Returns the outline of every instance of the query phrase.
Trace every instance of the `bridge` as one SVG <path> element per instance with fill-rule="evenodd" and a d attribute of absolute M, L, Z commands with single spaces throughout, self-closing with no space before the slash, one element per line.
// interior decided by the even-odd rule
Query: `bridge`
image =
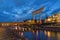
<path fill-rule="evenodd" d="M 16 28 L 19 30 L 19 27 L 22 27 L 23 30 L 27 30 L 28 31 L 28 30 L 40 30 L 40 29 L 46 29 L 46 30 L 49 29 L 50 30 L 50 29 L 56 29 L 54 28 L 55 26 L 54 27 L 53 26 L 51 27 L 51 26 L 46 27 L 46 26 L 43 27 L 43 26 L 41 28 L 42 20 L 41 20 L 41 14 L 43 12 L 44 6 L 41 7 L 41 8 L 35 11 L 32 12 L 33 20 L 29 20 L 24 22 L 2 22 L 0 23 L 0 27 L 10 27 L 13 26 L 13 27 L 16 26 Z M 40 20 L 39 21 L 37 20 L 37 22 L 35 21 L 35 15 L 38 14 L 40 15 Z M 37 22 L 39 22 L 37 23 Z M 49 28 L 51 28 L 49 29 Z M 38 25 L 39 24 L 39 25 Z M 58 28 L 57 29 L 58 29 Z M 27 29 L 28 29 L 28 30 Z"/>
<path fill-rule="evenodd" d="M 17 26 L 22 25 L 26 25 L 37 24 L 34 22 L 2 22 L 0 23 L 0 27 L 3 26 L 1 27 L 10 26 Z"/>

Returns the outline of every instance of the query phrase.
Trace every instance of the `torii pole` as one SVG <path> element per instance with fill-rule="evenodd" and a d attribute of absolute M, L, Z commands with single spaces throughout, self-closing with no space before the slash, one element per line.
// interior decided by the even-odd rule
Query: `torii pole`
<path fill-rule="evenodd" d="M 40 24 L 42 24 L 41 19 L 42 19 L 41 12 L 40 14 Z"/>

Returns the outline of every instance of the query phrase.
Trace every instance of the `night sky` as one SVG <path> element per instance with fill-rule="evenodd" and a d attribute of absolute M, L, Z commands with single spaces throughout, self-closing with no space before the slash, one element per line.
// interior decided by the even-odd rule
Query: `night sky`
<path fill-rule="evenodd" d="M 0 0 L 0 22 L 16 22 L 14 21 L 19 22 L 25 20 L 32 19 L 32 11 L 34 11 L 42 7 L 43 5 L 44 7 L 44 9 L 42 13 L 42 19 L 45 19 L 46 17 L 46 13 L 48 16 L 48 17 L 60 11 L 60 0 Z M 39 19 L 39 17 L 40 16 L 36 15 L 36 19 Z"/>

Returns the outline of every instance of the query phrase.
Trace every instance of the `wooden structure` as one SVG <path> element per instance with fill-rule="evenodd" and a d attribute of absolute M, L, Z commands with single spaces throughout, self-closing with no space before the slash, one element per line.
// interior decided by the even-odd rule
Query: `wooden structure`
<path fill-rule="evenodd" d="M 41 16 L 42 18 L 41 14 L 44 8 L 44 6 L 41 7 L 41 8 L 32 12 L 33 20 L 35 20 L 35 16 L 36 14 L 40 14 L 40 25 L 42 23 L 41 20 Z"/>

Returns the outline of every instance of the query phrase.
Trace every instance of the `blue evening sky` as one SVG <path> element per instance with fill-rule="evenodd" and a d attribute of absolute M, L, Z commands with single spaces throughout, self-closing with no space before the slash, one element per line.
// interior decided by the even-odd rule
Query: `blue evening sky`
<path fill-rule="evenodd" d="M 60 0 L 0 0 L 0 22 L 12 22 L 17 21 L 15 22 L 19 21 L 17 22 L 29 19 L 32 19 L 32 11 L 36 10 L 42 7 L 43 5 L 44 7 L 44 9 L 42 13 L 42 19 L 45 19 L 46 17 L 46 13 L 48 16 L 52 16 L 51 15 L 60 11 Z M 37 14 L 36 19 L 39 19 L 39 16 Z"/>

